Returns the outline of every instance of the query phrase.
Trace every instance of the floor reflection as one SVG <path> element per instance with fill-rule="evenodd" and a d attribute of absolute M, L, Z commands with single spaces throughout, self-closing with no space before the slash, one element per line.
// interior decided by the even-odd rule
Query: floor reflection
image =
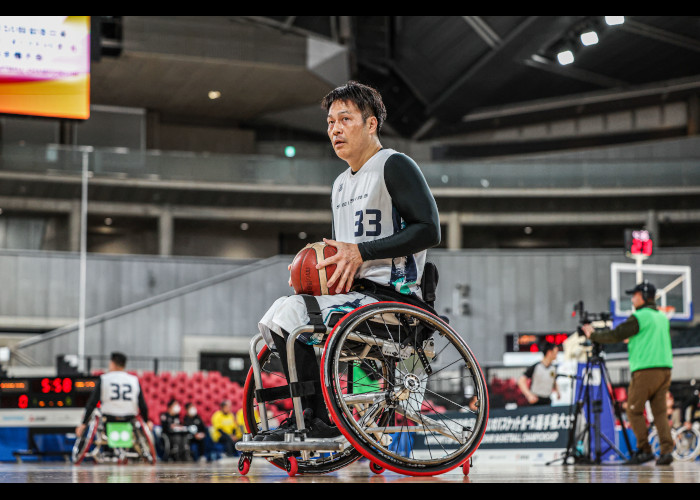
<path fill-rule="evenodd" d="M 294 484 L 306 483 L 313 484 L 352 483 L 379 484 L 400 484 L 423 483 L 442 484 L 499 483 L 678 483 L 700 482 L 700 462 L 674 462 L 671 466 L 659 467 L 653 465 L 631 466 L 568 466 L 560 465 L 552 466 L 512 463 L 497 464 L 485 463 L 472 467 L 469 475 L 465 477 L 460 467 L 441 476 L 423 477 L 410 477 L 386 471 L 382 474 L 371 473 L 367 460 L 361 460 L 339 471 L 324 475 L 305 475 L 290 477 L 283 471 L 261 458 L 255 458 L 248 474 L 244 477 L 237 471 L 237 460 L 215 462 L 210 464 L 185 464 L 159 463 L 154 466 L 141 464 L 119 465 L 82 464 L 78 466 L 61 462 L 29 463 L 0 463 L 0 483 L 103 483 L 110 484 L 143 483 L 179 484 L 183 483 Z"/>

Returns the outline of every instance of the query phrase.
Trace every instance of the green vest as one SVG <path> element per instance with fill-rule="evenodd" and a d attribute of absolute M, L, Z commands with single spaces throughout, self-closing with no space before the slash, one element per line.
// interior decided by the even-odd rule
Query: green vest
<path fill-rule="evenodd" d="M 655 309 L 648 307 L 643 307 L 633 313 L 639 324 L 639 332 L 629 338 L 628 348 L 630 372 L 647 368 L 672 368 L 672 352 L 669 321 L 665 314 Z"/>

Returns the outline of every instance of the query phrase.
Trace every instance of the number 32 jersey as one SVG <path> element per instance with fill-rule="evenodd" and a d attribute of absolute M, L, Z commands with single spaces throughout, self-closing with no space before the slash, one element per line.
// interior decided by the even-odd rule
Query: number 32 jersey
<path fill-rule="evenodd" d="M 381 149 L 356 172 L 349 168 L 337 177 L 333 185 L 331 200 L 332 205 L 334 240 L 358 244 L 364 261 L 355 277 L 368 279 L 389 286 L 404 294 L 414 293 L 420 297 L 420 282 L 426 258 L 426 249 L 436 244 L 434 234 L 437 230 L 437 242 L 439 242 L 439 223 L 436 204 L 418 167 L 410 158 L 391 149 Z M 415 226 L 400 236 L 385 240 L 404 230 L 408 221 Z M 430 227 L 430 237 L 416 228 Z M 391 160 L 391 172 L 384 170 Z M 392 186 L 387 186 L 388 179 Z"/>
<path fill-rule="evenodd" d="M 139 396 L 141 391 L 139 381 L 137 377 L 124 371 L 111 371 L 101 375 L 100 386 L 101 393 L 100 394 L 101 410 L 104 415 L 123 417 L 130 416 L 136 416 L 139 412 Z"/>

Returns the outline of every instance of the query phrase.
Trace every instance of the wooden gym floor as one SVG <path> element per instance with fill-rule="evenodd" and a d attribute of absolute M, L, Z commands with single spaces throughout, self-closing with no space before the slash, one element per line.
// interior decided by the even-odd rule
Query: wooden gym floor
<path fill-rule="evenodd" d="M 237 460 L 229 458 L 210 463 L 159 463 L 153 466 L 138 464 L 117 465 L 85 463 L 78 466 L 63 462 L 42 462 L 0 463 L 0 484 L 17 483 L 39 483 L 44 485 L 59 483 L 116 483 L 189 484 L 272 483 L 281 485 L 295 483 L 320 484 L 411 484 L 418 483 L 438 485 L 485 484 L 516 485 L 543 483 L 573 484 L 608 483 L 640 484 L 659 483 L 700 483 L 700 461 L 690 462 L 675 462 L 669 466 L 656 466 L 653 462 L 638 466 L 608 465 L 544 465 L 509 463 L 498 464 L 486 463 L 479 465 L 475 459 L 468 476 L 464 475 L 461 468 L 442 475 L 431 477 L 410 477 L 387 471 L 380 475 L 371 472 L 367 461 L 363 459 L 337 472 L 319 476 L 301 476 L 289 477 L 286 473 L 261 458 L 254 458 L 249 473 L 245 476 L 238 474 Z"/>

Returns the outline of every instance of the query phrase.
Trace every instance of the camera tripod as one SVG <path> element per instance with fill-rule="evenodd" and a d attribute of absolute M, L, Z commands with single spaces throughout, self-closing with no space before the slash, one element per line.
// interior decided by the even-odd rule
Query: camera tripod
<path fill-rule="evenodd" d="M 581 372 L 580 383 L 577 388 L 576 402 L 572 407 L 573 420 L 569 433 L 566 451 L 562 457 L 547 463 L 549 465 L 561 460 L 565 466 L 568 462 L 569 458 L 573 458 L 575 463 L 591 465 L 592 464 L 601 464 L 602 456 L 602 441 L 604 440 L 610 448 L 622 459 L 626 461 L 628 457 L 624 455 L 606 435 L 601 432 L 601 426 L 600 417 L 603 409 L 602 398 L 607 394 L 610 398 L 612 406 L 619 421 L 622 422 L 622 416 L 620 407 L 614 396 L 610 391 L 610 379 L 605 362 L 601 355 L 600 345 L 594 342 L 592 351 L 588 355 L 585 367 Z M 592 397 L 591 377 L 596 367 L 601 375 L 600 386 L 600 395 L 596 398 Z M 584 408 L 588 408 L 588 417 L 593 412 L 593 418 L 585 418 L 584 428 L 577 434 L 578 418 L 584 414 Z M 588 455 L 583 455 L 576 447 L 577 443 L 582 442 L 588 437 Z M 630 440 L 623 428 L 623 436 L 628 450 L 631 450 Z M 595 458 L 591 458 L 591 452 L 595 448 Z"/>

